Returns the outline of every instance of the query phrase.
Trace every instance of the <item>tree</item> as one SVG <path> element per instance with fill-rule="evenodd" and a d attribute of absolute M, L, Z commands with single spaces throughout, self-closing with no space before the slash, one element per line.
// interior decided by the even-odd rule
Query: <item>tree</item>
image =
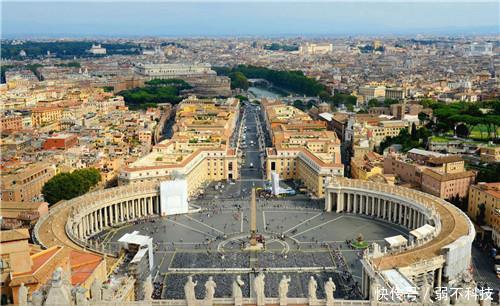
<path fill-rule="evenodd" d="M 471 163 L 468 166 L 475 169 L 479 171 L 477 177 L 477 181 L 480 182 L 498 182 L 498 173 L 500 173 L 500 163 L 496 162 L 498 163 L 491 163 L 484 167 L 485 166 L 480 166 L 472 167 Z"/>
<path fill-rule="evenodd" d="M 425 113 L 424 112 L 420 112 L 418 115 L 418 118 L 421 124 L 422 124 L 427 121 L 429 120 L 429 116 Z"/>
<path fill-rule="evenodd" d="M 398 136 L 392 137 L 386 137 L 380 144 L 378 149 L 381 154 L 384 150 L 394 144 L 398 144 L 402 145 L 402 151 L 406 152 L 414 148 L 424 148 L 431 134 L 427 128 L 423 127 L 417 130 L 416 127 L 412 127 L 411 135 L 407 128 L 403 129 L 399 132 Z"/>
<path fill-rule="evenodd" d="M 174 105 L 180 102 L 182 99 L 179 95 L 182 90 L 191 88 L 191 86 L 183 80 L 173 79 L 165 80 L 155 79 L 145 83 L 146 86 L 142 88 L 135 88 L 119 92 L 118 94 L 124 97 L 126 104 L 132 109 L 136 109 L 140 108 L 144 109 L 148 107 L 156 107 L 157 103 L 170 103 Z"/>
<path fill-rule="evenodd" d="M 231 88 L 240 88 L 244 90 L 247 90 L 249 87 L 249 83 L 247 77 L 242 73 L 238 71 L 231 74 L 230 73 L 231 83 Z"/>
<path fill-rule="evenodd" d="M 95 186 L 101 179 L 100 171 L 94 168 L 85 168 L 87 169 L 83 169 L 75 170 L 71 175 L 80 176 L 83 181 L 87 184 L 89 189 L 91 188 L 89 187 Z"/>
<path fill-rule="evenodd" d="M 62 173 L 58 174 L 45 183 L 42 189 L 42 194 L 44 195 L 44 199 L 51 205 L 55 204 L 61 200 L 68 200 L 81 195 L 89 191 L 91 187 L 96 185 L 101 179 L 98 169 L 88 168 L 86 169 L 77 170 L 71 173 Z"/>
<path fill-rule="evenodd" d="M 298 99 L 299 100 L 295 100 L 293 103 L 293 105 L 296 109 L 297 108 L 301 110 L 304 110 L 305 109 L 305 105 L 304 105 L 303 101 Z"/>
<path fill-rule="evenodd" d="M 370 108 L 374 107 L 378 107 L 380 104 L 380 103 L 377 99 L 373 98 L 374 99 L 370 99 L 368 102 L 368 107 Z"/>
<path fill-rule="evenodd" d="M 247 101 L 249 100 L 248 97 L 240 95 L 236 95 L 235 98 L 239 99 L 241 101 Z"/>
<path fill-rule="evenodd" d="M 418 134 L 416 126 L 414 122 L 413 121 L 411 128 L 411 139 L 414 140 L 418 140 L 419 138 L 418 139 Z"/>
<path fill-rule="evenodd" d="M 387 98 L 388 99 L 385 99 L 383 103 L 385 105 L 383 106 L 389 107 L 390 105 L 399 103 L 399 101 L 395 99 L 391 99 Z"/>
<path fill-rule="evenodd" d="M 236 72 L 240 72 L 247 78 L 260 78 L 265 79 L 277 87 L 300 94 L 311 96 L 318 96 L 320 92 L 325 91 L 326 87 L 314 79 L 307 77 L 300 71 L 282 71 L 274 70 L 262 67 L 248 65 L 239 65 L 231 68 L 223 67 L 215 67 L 216 72 L 221 75 L 225 75 L 234 78 Z"/>

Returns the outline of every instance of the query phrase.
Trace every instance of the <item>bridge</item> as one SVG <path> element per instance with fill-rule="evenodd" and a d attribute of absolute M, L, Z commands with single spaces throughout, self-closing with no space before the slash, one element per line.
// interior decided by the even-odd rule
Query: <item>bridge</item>
<path fill-rule="evenodd" d="M 248 81 L 251 86 L 262 85 L 266 86 L 267 87 L 271 87 L 272 85 L 272 83 L 265 79 L 259 78 L 256 78 L 252 79 L 248 79 Z"/>

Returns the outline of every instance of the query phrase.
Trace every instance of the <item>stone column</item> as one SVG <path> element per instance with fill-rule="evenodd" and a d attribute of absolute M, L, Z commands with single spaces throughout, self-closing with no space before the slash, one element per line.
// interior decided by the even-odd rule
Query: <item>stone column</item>
<path fill-rule="evenodd" d="M 442 268 L 439 268 L 438 271 L 437 282 L 437 286 L 435 287 L 441 287 L 442 272 Z"/>
<path fill-rule="evenodd" d="M 347 212 L 351 212 L 352 207 L 351 198 L 351 193 L 347 193 Z"/>
<path fill-rule="evenodd" d="M 387 201 L 388 209 L 388 220 L 389 222 L 393 222 L 392 214 L 392 210 L 393 206 L 391 201 Z"/>
<path fill-rule="evenodd" d="M 140 198 L 135 201 L 137 201 L 138 217 L 142 217 L 143 215 L 143 207 L 142 198 Z"/>
<path fill-rule="evenodd" d="M 332 199 L 334 192 L 327 192 L 325 195 L 325 206 L 324 210 L 327 212 L 330 212 L 331 210 L 331 205 Z"/>
<path fill-rule="evenodd" d="M 112 225 L 114 221 L 114 219 L 113 210 L 114 204 L 112 204 L 107 206 L 108 217 L 108 221 L 107 225 L 109 226 L 113 226 Z"/>
<path fill-rule="evenodd" d="M 94 219 L 93 222 L 93 232 L 94 234 L 97 230 L 98 232 L 98 216 L 97 211 L 94 211 L 93 214 Z"/>
<path fill-rule="evenodd" d="M 109 210 L 110 208 L 110 225 L 112 225 L 116 224 L 116 203 L 114 203 L 110 206 Z"/>
<path fill-rule="evenodd" d="M 341 192 L 339 193 L 340 197 L 338 200 L 337 207 L 337 212 L 340 212 L 345 211 L 345 197 L 344 192 Z"/>
<path fill-rule="evenodd" d="M 117 204 L 115 203 L 111 205 L 109 209 L 110 209 L 110 221 L 111 219 L 110 224 L 111 226 L 115 224 L 116 224 L 116 206 Z"/>
<path fill-rule="evenodd" d="M 115 223 L 119 223 L 120 221 L 120 210 L 121 202 L 115 204 Z"/>
<path fill-rule="evenodd" d="M 365 272 L 363 268 L 362 272 L 361 289 L 362 294 L 363 298 L 366 298 L 368 294 L 368 292 L 367 278 L 366 272 Z"/>
<path fill-rule="evenodd" d="M 405 213 L 404 217 L 405 223 L 405 225 L 408 229 L 410 226 L 411 212 L 411 208 L 407 206 L 405 208 Z"/>
<path fill-rule="evenodd" d="M 99 217 L 98 210 L 97 210 L 93 212 L 94 216 L 94 233 L 98 231 L 99 229 Z"/>
<path fill-rule="evenodd" d="M 380 198 L 376 197 L 375 200 L 377 204 L 377 217 L 380 218 L 381 216 L 381 202 Z"/>
<path fill-rule="evenodd" d="M 140 198 L 136 201 L 138 201 L 139 209 L 139 216 L 142 217 L 145 215 L 145 207 L 144 198 Z"/>
<path fill-rule="evenodd" d="M 99 216 L 99 231 L 101 231 L 103 229 L 104 225 L 104 212 L 102 208 L 98 210 Z"/>
<path fill-rule="evenodd" d="M 148 197 L 148 204 L 149 210 L 149 214 L 152 215 L 154 214 L 153 205 L 153 199 L 152 197 Z"/>
<path fill-rule="evenodd" d="M 83 227 L 84 238 L 86 238 L 87 234 L 88 227 L 87 222 L 87 215 L 84 215 L 82 219 Z"/>
<path fill-rule="evenodd" d="M 78 225 L 78 235 L 79 239 L 83 239 L 83 221 L 81 221 Z"/>
<path fill-rule="evenodd" d="M 83 216 L 81 221 L 82 229 L 82 239 L 84 239 L 86 235 L 85 219 L 85 216 Z"/>
<path fill-rule="evenodd" d="M 106 228 L 108 225 L 108 207 L 105 206 L 103 209 L 103 213 L 104 221 L 103 228 Z"/>
<path fill-rule="evenodd" d="M 86 216 L 87 218 L 87 230 L 89 236 L 92 229 L 92 213 L 91 213 Z"/>
<path fill-rule="evenodd" d="M 92 216 L 91 214 L 87 214 L 86 216 L 87 228 L 87 236 L 90 236 L 90 234 L 92 230 Z"/>

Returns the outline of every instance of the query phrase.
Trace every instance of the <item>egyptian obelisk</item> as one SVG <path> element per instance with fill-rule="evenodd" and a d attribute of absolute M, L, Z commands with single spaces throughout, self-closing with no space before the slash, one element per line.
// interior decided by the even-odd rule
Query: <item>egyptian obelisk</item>
<path fill-rule="evenodd" d="M 254 187 L 253 186 L 251 194 L 250 213 L 250 234 L 251 232 L 250 241 L 250 245 L 253 247 L 257 246 L 257 241 L 256 237 L 257 229 L 257 222 L 256 217 L 257 213 L 256 200 L 256 192 Z"/>

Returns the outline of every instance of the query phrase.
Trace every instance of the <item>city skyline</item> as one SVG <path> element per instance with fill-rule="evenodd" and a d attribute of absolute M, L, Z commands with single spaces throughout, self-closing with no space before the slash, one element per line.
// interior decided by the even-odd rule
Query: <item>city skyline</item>
<path fill-rule="evenodd" d="M 498 33 L 499 4 L 495 2 L 482 2 L 478 3 L 460 2 L 328 2 L 324 1 L 311 3 L 276 1 L 239 2 L 147 2 L 143 3 L 122 1 L 101 2 L 81 1 L 58 2 L 36 1 L 32 2 L 6 1 L 2 5 L 2 38 L 71 37 L 129 37 L 152 36 L 177 37 L 286 36 L 354 36 L 358 35 L 379 36 L 440 35 L 486 35 Z M 75 16 L 74 12 L 78 12 L 79 16 Z"/>
<path fill-rule="evenodd" d="M 27 306 L 129 306 L 358 305 L 458 305 L 477 306 L 498 305 L 500 270 L 500 13 L 498 0 L 475 3 L 464 0 L 312 0 L 148 0 L 0 0 L 0 304 Z"/>

